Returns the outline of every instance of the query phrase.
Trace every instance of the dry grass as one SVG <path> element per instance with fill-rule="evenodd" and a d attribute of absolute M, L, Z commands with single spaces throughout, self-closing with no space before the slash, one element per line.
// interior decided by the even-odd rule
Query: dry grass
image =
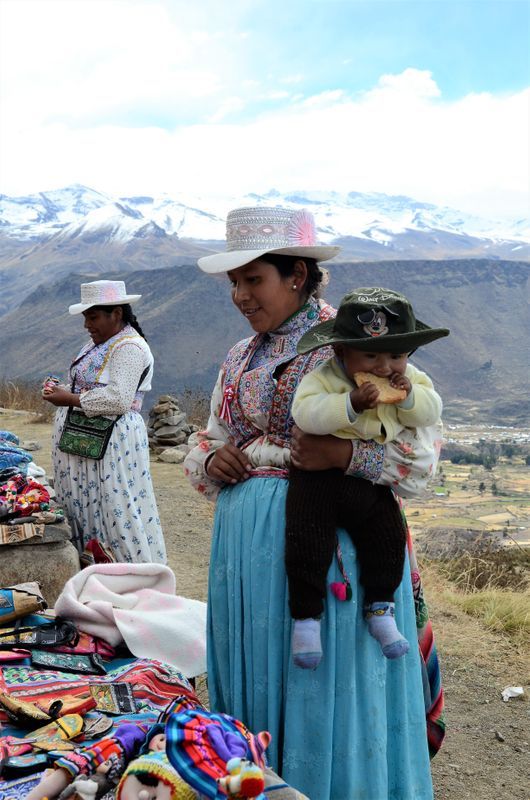
<path fill-rule="evenodd" d="M 511 549 L 494 547 L 490 545 L 484 548 L 477 548 L 467 551 L 456 557 L 445 557 L 438 562 L 440 571 L 462 592 L 471 593 L 479 591 L 499 589 L 503 590 L 522 591 L 526 589 L 530 582 L 530 550 L 517 547 Z"/>
<path fill-rule="evenodd" d="M 18 381 L 16 382 L 4 379 L 0 381 L 0 406 L 7 409 L 20 410 L 31 412 L 35 415 L 31 422 L 38 422 L 47 423 L 52 420 L 56 408 L 43 400 L 41 394 L 40 384 L 30 382 Z"/>
<path fill-rule="evenodd" d="M 488 629 L 510 635 L 522 643 L 530 641 L 530 590 L 519 592 L 492 589 L 469 594 L 456 596 L 455 601 L 465 612 L 480 619 Z"/>
<path fill-rule="evenodd" d="M 507 549 L 503 548 L 466 552 L 458 557 L 426 562 L 431 575 L 436 574 L 440 593 L 446 603 L 476 618 L 485 629 L 508 636 L 514 645 L 523 647 L 530 639 L 530 551 L 519 548 Z"/>
<path fill-rule="evenodd" d="M 488 669 L 493 679 L 502 677 L 506 683 L 521 684 L 521 674 L 527 674 L 530 652 L 527 627 L 517 632 L 504 614 L 503 601 L 505 594 L 515 594 L 499 590 L 495 592 L 497 602 L 485 608 L 481 605 L 486 598 L 486 591 L 469 594 L 460 593 L 440 570 L 438 564 L 432 561 L 421 562 L 422 579 L 426 588 L 426 598 L 440 650 L 446 658 L 462 659 L 464 663 L 480 663 Z M 523 603 L 528 606 L 530 599 L 527 591 Z M 471 606 L 466 607 L 469 599 Z M 504 624 L 498 624 L 504 618 Z"/>

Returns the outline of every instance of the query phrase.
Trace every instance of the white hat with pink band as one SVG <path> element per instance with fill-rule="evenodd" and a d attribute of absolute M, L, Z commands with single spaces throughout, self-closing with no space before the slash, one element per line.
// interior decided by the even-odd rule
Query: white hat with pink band
<path fill-rule="evenodd" d="M 69 313 L 73 315 L 81 313 L 94 306 L 109 306 L 131 304 L 136 302 L 141 298 L 141 294 L 128 295 L 123 281 L 100 280 L 87 283 L 81 284 L 81 302 L 73 305 L 69 306 Z"/>
<path fill-rule="evenodd" d="M 294 210 L 278 207 L 243 207 L 229 212 L 226 224 L 226 252 L 205 256 L 198 259 L 198 265 L 204 272 L 212 274 L 221 273 L 244 266 L 268 253 L 288 255 L 310 258 L 320 261 L 331 259 L 340 251 L 340 247 L 334 246 L 319 245 L 316 237 L 316 228 L 313 215 L 305 210 Z"/>

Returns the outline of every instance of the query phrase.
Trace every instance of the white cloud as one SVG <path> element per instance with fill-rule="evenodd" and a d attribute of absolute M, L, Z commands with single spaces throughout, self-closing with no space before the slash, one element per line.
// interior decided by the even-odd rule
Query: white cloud
<path fill-rule="evenodd" d="M 368 94 L 378 98 L 383 95 L 393 99 L 398 98 L 409 98 L 412 100 L 419 100 L 423 98 L 436 97 L 440 97 L 440 91 L 433 78 L 431 72 L 424 70 L 419 70 L 411 68 L 407 68 L 401 73 L 396 75 L 392 74 L 386 74 L 380 77 L 377 87 Z"/>
<path fill-rule="evenodd" d="M 455 101 L 445 100 L 431 72 L 410 67 L 399 74 L 383 74 L 373 88 L 353 96 L 337 85 L 315 95 L 302 95 L 302 76 L 284 69 L 277 80 L 250 69 L 236 43 L 242 32 L 224 27 L 215 3 L 201 0 L 202 17 L 192 4 L 112 0 L 0 0 L 1 69 L 0 172 L 3 193 L 18 194 L 63 186 L 76 181 L 117 194 L 189 191 L 206 193 L 264 191 L 270 188 L 375 191 L 400 194 L 489 215 L 523 215 L 528 212 L 529 91 L 502 95 L 470 94 Z M 289 97 L 286 86 L 294 86 L 299 94 Z M 210 26 L 200 23 L 211 12 Z"/>

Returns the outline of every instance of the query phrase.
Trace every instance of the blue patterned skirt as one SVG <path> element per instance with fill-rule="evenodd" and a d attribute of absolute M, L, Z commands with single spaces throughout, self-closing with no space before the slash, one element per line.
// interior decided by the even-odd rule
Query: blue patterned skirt
<path fill-rule="evenodd" d="M 286 479 L 254 478 L 222 491 L 217 502 L 210 565 L 208 615 L 208 677 L 211 709 L 240 718 L 253 732 L 268 730 L 273 737 L 267 753 L 270 765 L 290 784 L 313 800 L 433 800 L 422 683 L 411 582 L 407 560 L 404 581 L 396 593 L 396 618 L 399 629 L 412 645 L 409 654 L 394 662 L 384 658 L 377 642 L 370 636 L 362 614 L 362 591 L 358 584 L 355 550 L 346 532 L 339 532 L 344 564 L 352 582 L 353 601 L 340 603 L 329 591 L 322 626 L 323 659 L 316 671 L 301 670 L 292 663 L 290 652 L 291 626 L 284 561 Z M 342 579 L 335 562 L 329 572 L 329 582 Z"/>

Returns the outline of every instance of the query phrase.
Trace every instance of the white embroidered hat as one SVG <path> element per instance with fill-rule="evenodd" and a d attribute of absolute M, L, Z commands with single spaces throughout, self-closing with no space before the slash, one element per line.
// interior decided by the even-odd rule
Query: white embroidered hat
<path fill-rule="evenodd" d="M 132 295 L 128 295 L 126 291 L 125 283 L 122 281 L 98 280 L 89 283 L 81 284 L 81 302 L 73 305 L 69 306 L 69 313 L 73 315 L 81 313 L 89 308 L 93 306 L 106 305 L 121 305 L 134 303 L 142 296 L 138 294 Z"/>
<path fill-rule="evenodd" d="M 229 212 L 226 224 L 226 252 L 205 256 L 198 259 L 198 266 L 205 272 L 212 274 L 225 272 L 245 265 L 267 253 L 290 255 L 311 258 L 321 261 L 331 259 L 340 251 L 340 247 L 317 244 L 315 222 L 312 214 L 305 210 L 292 210 L 279 207 L 244 207 Z"/>

